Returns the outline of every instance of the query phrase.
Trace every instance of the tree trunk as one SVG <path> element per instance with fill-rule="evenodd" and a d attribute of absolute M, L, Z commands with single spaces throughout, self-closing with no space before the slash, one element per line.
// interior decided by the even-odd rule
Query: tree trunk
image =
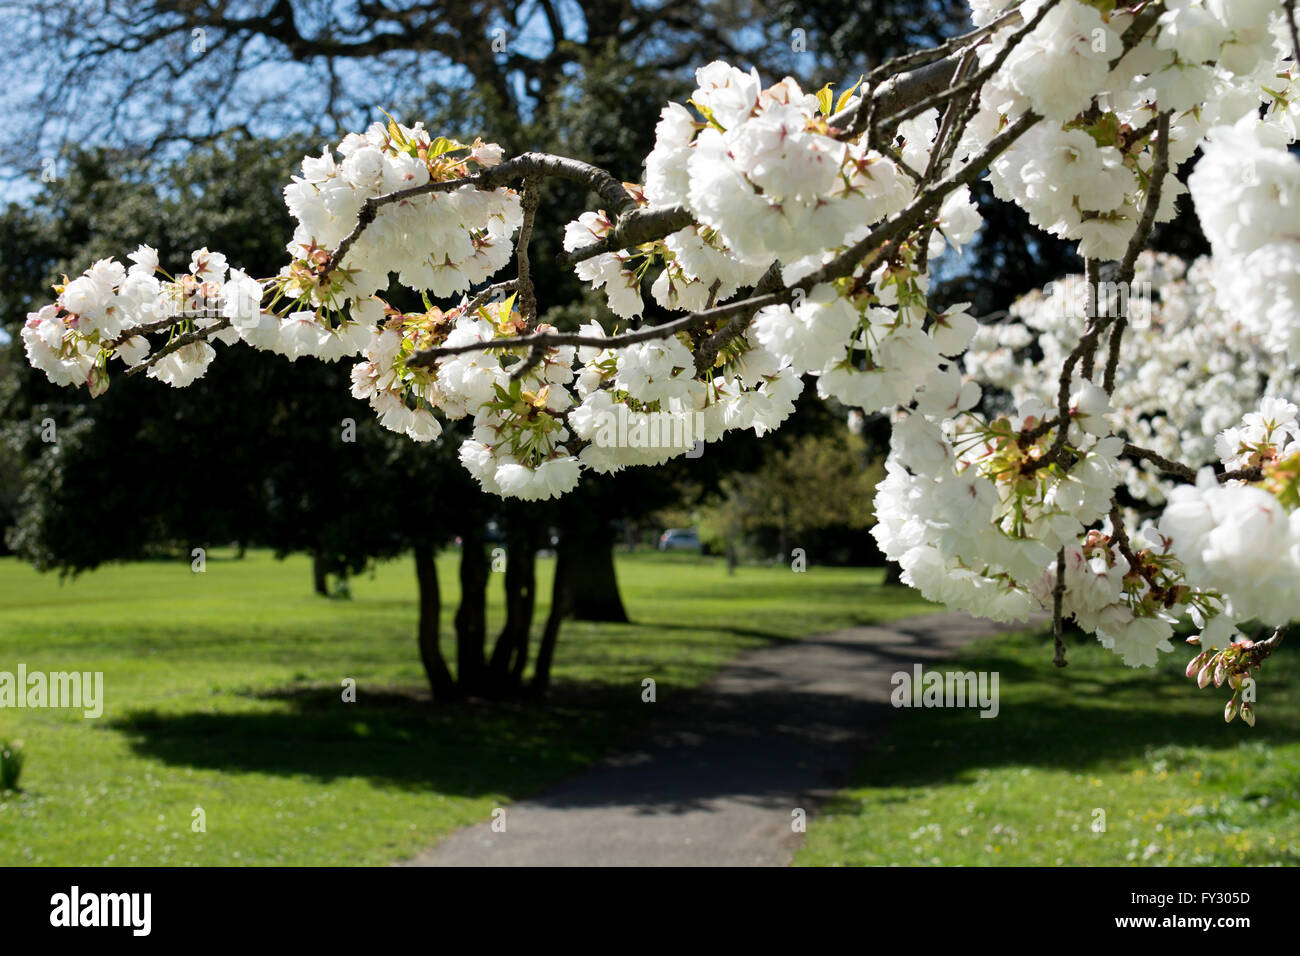
<path fill-rule="evenodd" d="M 528 647 L 535 607 L 535 558 L 536 548 L 535 529 L 527 516 L 520 516 L 508 537 L 505 577 L 506 621 L 498 637 L 488 666 L 489 678 L 494 692 L 501 696 L 512 696 L 518 692 L 527 660 Z"/>
<path fill-rule="evenodd" d="M 612 541 L 607 524 L 585 510 L 572 515 L 562 534 L 559 552 L 567 555 L 567 573 L 564 580 L 568 599 L 566 603 L 574 620 L 627 623 L 628 618 L 619 593 L 614 564 Z"/>
<path fill-rule="evenodd" d="M 523 674 L 526 666 L 536 601 L 536 540 L 530 532 L 526 539 L 526 550 L 518 562 L 520 570 L 514 585 L 507 579 L 508 594 L 515 595 L 511 603 L 507 626 L 511 618 L 515 618 L 515 652 L 510 668 L 510 681 L 512 689 L 516 691 L 522 686 Z M 512 570 L 508 565 L 507 574 L 508 579 Z"/>
<path fill-rule="evenodd" d="M 540 698 L 547 694 L 550 684 L 550 675 L 555 649 L 562 623 L 569 610 L 570 590 L 569 585 L 570 557 L 574 546 L 569 543 L 569 535 L 564 532 L 558 545 L 551 607 L 549 612 L 540 643 L 531 683 L 531 692 Z"/>
<path fill-rule="evenodd" d="M 480 694 L 484 689 L 486 622 L 485 602 L 486 596 L 487 564 L 484 556 L 482 528 L 476 519 L 470 524 L 462 535 L 462 550 L 460 568 L 461 599 L 455 618 L 457 636 L 458 686 L 464 695 Z"/>
<path fill-rule="evenodd" d="M 326 563 L 320 551 L 314 551 L 312 559 L 313 586 L 316 594 L 327 597 L 329 593 L 327 576 L 328 572 Z"/>
<path fill-rule="evenodd" d="M 418 543 L 414 549 L 419 599 L 418 644 L 421 658 L 434 700 L 446 700 L 456 697 L 456 686 L 440 649 L 440 618 L 441 602 L 434 547 L 427 543 Z"/>
<path fill-rule="evenodd" d="M 885 566 L 886 570 L 882 584 L 887 586 L 892 585 L 902 586 L 901 575 L 901 566 L 896 562 L 892 561 L 888 561 Z"/>

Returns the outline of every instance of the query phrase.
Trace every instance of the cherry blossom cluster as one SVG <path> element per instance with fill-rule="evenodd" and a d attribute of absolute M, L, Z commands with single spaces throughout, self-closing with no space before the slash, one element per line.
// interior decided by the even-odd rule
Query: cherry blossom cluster
<path fill-rule="evenodd" d="M 1237 317 L 1250 332 L 1261 337 L 1274 352 L 1286 355 L 1291 362 L 1300 362 L 1300 325 L 1295 320 L 1300 311 L 1300 233 L 1295 226 L 1300 216 L 1300 160 L 1286 149 L 1296 138 L 1295 120 L 1300 111 L 1300 87 L 1294 88 L 1287 110 L 1273 109 L 1273 115 L 1286 115 L 1286 124 L 1261 122 L 1252 114 L 1232 125 L 1211 129 L 1204 147 L 1204 155 L 1189 178 L 1200 220 L 1213 251 L 1213 281 L 1222 310 Z"/>
<path fill-rule="evenodd" d="M 1093 291 L 1083 275 L 1067 276 L 1014 302 L 1006 318 L 981 325 L 963 359 L 964 372 L 984 386 L 987 399 L 1003 395 L 1016 405 L 1032 399 L 1051 403 L 1062 363 L 1083 335 L 1090 301 L 1103 313 L 1125 312 L 1129 323 L 1123 339 L 1123 361 L 1116 365 L 1111 400 L 1113 429 L 1131 442 L 1196 469 L 1222 458 L 1216 450 L 1216 436 L 1257 407 L 1261 396 L 1277 397 L 1295 393 L 1295 371 L 1286 357 L 1270 348 L 1267 331 L 1253 321 L 1257 313 L 1219 307 L 1212 259 L 1202 257 L 1189 265 L 1173 255 L 1144 252 L 1138 257 L 1131 289 L 1104 282 Z M 1173 483 L 1149 462 L 1124 462 L 1121 469 L 1128 494 L 1154 505 L 1162 503 Z M 1082 375 L 1077 369 L 1071 383 L 1072 392 L 1082 388 Z"/>
<path fill-rule="evenodd" d="M 366 200 L 466 178 L 472 170 L 498 165 L 503 155 L 499 146 L 478 141 L 470 147 L 442 137 L 432 138 L 419 122 L 410 128 L 392 121 L 372 124 L 364 134 L 347 134 L 337 147 L 340 162 L 328 148 L 318 158 L 304 158 L 301 171 L 285 189 L 286 205 L 298 224 L 288 250 L 295 261 L 280 274 L 291 281 L 287 291 L 315 307 L 338 308 L 344 298 L 357 302 L 388 287 L 391 274 L 405 287 L 443 297 L 458 294 L 496 274 L 510 259 L 513 249 L 511 238 L 522 218 L 519 194 L 511 188 L 479 189 L 467 184 L 446 191 L 416 193 L 380 207 L 341 260 L 341 269 L 325 269 L 329 256 L 353 233 Z"/>
<path fill-rule="evenodd" d="M 1300 573 L 1300 470 L 1300 427 L 1295 404 L 1270 398 L 1235 427 L 1225 430 L 1216 441 L 1226 469 L 1251 468 L 1260 470 L 1259 481 L 1232 480 L 1220 483 L 1208 467 L 1199 472 L 1195 484 L 1174 487 L 1159 523 L 1159 531 L 1168 537 L 1187 570 L 1187 578 L 1224 595 L 1229 620 L 1246 621 L 1254 619 L 1277 626 L 1300 616 L 1300 589 L 1294 587 Z"/>
<path fill-rule="evenodd" d="M 1011 415 L 989 418 L 973 410 L 981 395 L 977 385 L 962 381 L 956 368 L 948 365 L 928 379 L 913 412 L 903 414 L 894 425 L 886 478 L 877 489 L 876 508 L 879 519 L 873 533 L 887 557 L 900 563 L 905 579 L 929 598 L 1000 620 L 1022 621 L 1042 606 L 1035 589 L 1062 548 L 1076 546 L 1086 527 L 1100 521 L 1110 510 L 1122 440 L 1108 434 L 1104 395 L 1080 397 L 1069 425 L 1065 445 L 1074 461 L 1068 469 L 1051 458 L 1059 428 L 1038 428 L 1051 414 L 1046 406 L 1032 399 Z"/>
<path fill-rule="evenodd" d="M 139 367 L 151 353 L 146 333 L 160 327 L 168 329 L 170 350 L 149 361 L 146 374 L 176 387 L 186 386 L 203 374 L 216 354 L 206 337 L 230 343 L 238 340 L 241 332 L 234 326 L 259 313 L 262 285 L 238 269 L 230 270 L 225 256 L 202 248 L 193 253 L 188 272 L 172 277 L 160 269 L 156 249 L 143 245 L 129 256 L 129 268 L 112 259 L 100 260 L 76 278 L 56 286 L 57 301 L 29 314 L 21 333 L 29 362 L 58 385 L 86 385 L 94 397 L 109 388 L 108 360 L 116 357 L 129 367 Z M 205 331 L 203 339 L 194 333 Z"/>
<path fill-rule="evenodd" d="M 656 146 L 646 159 L 646 201 L 656 204 L 682 203 L 694 213 L 700 224 L 717 231 L 719 239 L 739 262 L 766 266 L 775 259 L 789 264 L 839 245 L 886 216 L 905 208 L 915 191 L 897 163 L 862 143 L 846 143 L 834 137 L 817 95 L 804 92 L 792 78 L 764 89 L 755 70 L 747 73 L 718 61 L 696 72 L 698 86 L 690 102 L 703 119 L 699 121 L 680 103 L 665 107 L 656 130 Z"/>
<path fill-rule="evenodd" d="M 985 99 L 999 106 L 984 122 L 1033 110 L 1046 118 L 991 165 L 990 178 L 997 196 L 1020 204 L 1037 226 L 1054 235 L 1078 241 L 1081 257 L 1119 260 L 1137 229 L 1154 166 L 1153 119 L 1160 110 L 1172 113 L 1167 155 L 1175 167 L 1191 157 L 1209 129 L 1230 123 L 1259 124 L 1258 108 L 1262 100 L 1269 108 L 1264 123 L 1274 144 L 1295 139 L 1296 106 L 1290 40 L 1280 0 L 1249 0 L 1227 3 L 1175 0 L 1165 3 L 1153 40 L 1125 49 L 1121 39 L 1141 5 L 1103 17 L 1102 9 L 1115 5 L 1071 2 L 1057 3 L 985 86 Z M 1165 184 L 1155 222 L 1171 219 L 1183 187 L 1176 180 Z M 1011 35 L 1015 25 L 1007 25 L 980 54 L 987 59 L 996 55 L 998 38 Z M 1224 164 L 1236 169 L 1235 147 L 1224 147 Z M 1011 4 L 981 4 L 984 17 Z M 1042 4 L 1021 4 L 1022 16 Z M 1213 205 L 1226 207 L 1225 197 L 1214 196 Z"/>

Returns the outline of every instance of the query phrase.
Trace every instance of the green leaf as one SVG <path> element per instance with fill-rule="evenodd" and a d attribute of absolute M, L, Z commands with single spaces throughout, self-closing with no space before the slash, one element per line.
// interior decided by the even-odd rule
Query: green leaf
<path fill-rule="evenodd" d="M 432 159 L 452 151 L 460 149 L 465 149 L 469 147 L 459 142 L 445 137 L 440 136 L 433 140 L 427 152 L 427 158 Z"/>
<path fill-rule="evenodd" d="M 847 90 L 842 93 L 836 102 L 832 115 L 839 113 L 846 107 L 848 101 L 865 79 L 865 76 L 860 76 L 858 80 Z"/>
<path fill-rule="evenodd" d="M 396 120 L 387 111 L 380 108 L 380 111 L 390 120 L 387 128 L 388 134 L 393 143 L 399 148 L 406 148 L 408 144 L 405 139 Z"/>
<path fill-rule="evenodd" d="M 817 99 L 821 112 L 827 116 L 832 115 L 834 99 L 832 91 L 833 83 L 827 83 L 817 94 Z"/>
<path fill-rule="evenodd" d="M 725 132 L 725 128 L 716 120 L 711 110 L 693 99 L 687 102 L 696 109 L 705 119 L 707 123 L 720 131 Z"/>

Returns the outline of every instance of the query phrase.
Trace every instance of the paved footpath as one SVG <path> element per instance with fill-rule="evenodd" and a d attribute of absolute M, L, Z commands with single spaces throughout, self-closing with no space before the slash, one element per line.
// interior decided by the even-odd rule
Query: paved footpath
<path fill-rule="evenodd" d="M 808 811 L 839 788 L 890 716 L 891 674 L 946 657 L 976 637 L 996 632 L 1000 626 L 962 614 L 945 613 L 905 619 L 886 626 L 858 627 L 745 652 L 700 690 L 667 704 L 672 688 L 657 688 L 662 717 L 637 748 L 615 756 L 531 798 L 506 807 L 506 833 L 492 832 L 489 820 L 459 831 L 407 864 L 421 866 L 787 865 L 802 838 L 791 827 L 792 810 Z"/>

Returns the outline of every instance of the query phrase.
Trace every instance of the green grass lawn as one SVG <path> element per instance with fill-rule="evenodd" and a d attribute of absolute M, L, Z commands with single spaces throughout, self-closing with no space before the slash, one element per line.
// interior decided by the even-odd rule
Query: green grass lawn
<path fill-rule="evenodd" d="M 1201 692 L 1181 672 L 1190 655 L 1182 645 L 1160 670 L 1130 670 L 1091 639 L 1070 648 L 1070 665 L 1061 672 L 1050 666 L 1046 635 L 1026 633 L 987 639 L 971 646 L 957 661 L 933 669 L 999 672 L 1001 710 L 996 719 L 981 719 L 974 710 L 901 709 L 881 745 L 858 769 L 854 783 L 813 818 L 796 863 L 864 865 L 1294 865 L 1300 862 L 1300 667 L 1296 648 L 1285 646 L 1260 671 L 1256 728 L 1221 720 L 1227 693 L 1209 688 Z M 1097 810 L 1104 811 L 1105 832 L 1094 832 Z"/>
<path fill-rule="evenodd" d="M 719 560 L 651 554 L 620 557 L 619 575 L 633 625 L 567 624 L 558 646 L 553 699 L 545 704 L 431 704 L 415 652 L 415 573 L 409 560 L 388 563 L 352 582 L 352 601 L 326 600 L 311 594 L 308 561 L 251 552 L 243 561 L 215 552 L 203 574 L 191 573 L 189 559 L 108 567 L 69 582 L 38 574 L 14 559 L 0 559 L 0 671 L 103 671 L 106 706 L 98 721 L 67 710 L 0 709 L 0 739 L 22 739 L 26 756 L 20 793 L 0 793 L 0 864 L 341 864 L 394 862 L 427 847 L 452 828 L 489 817 L 491 811 L 595 760 L 652 712 L 640 699 L 642 679 L 653 677 L 660 702 L 702 681 L 743 649 L 811 633 L 918 613 L 927 606 L 909 591 L 877 588 L 880 571 L 743 567 L 730 577 Z M 440 559 L 447 647 L 457 591 L 455 554 Z M 538 626 L 545 618 L 552 562 L 540 561 Z M 341 702 L 343 679 L 357 681 L 357 703 Z M 207 832 L 192 832 L 194 809 L 204 810 Z M 502 621 L 498 586 L 489 623 Z"/>

